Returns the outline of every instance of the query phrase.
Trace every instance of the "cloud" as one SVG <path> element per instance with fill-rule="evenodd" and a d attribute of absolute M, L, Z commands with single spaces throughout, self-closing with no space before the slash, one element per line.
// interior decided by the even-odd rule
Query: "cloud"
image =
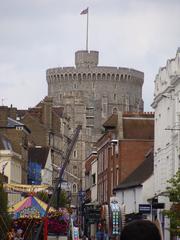
<path fill-rule="evenodd" d="M 159 67 L 165 65 L 168 58 L 174 57 L 179 44 L 180 34 L 180 23 L 179 19 L 180 5 L 180 1 L 156 0 L 147 1 L 145 0 L 113 0 L 109 1 L 105 0 L 65 0 L 33 0 L 29 1 L 19 0 L 7 1 L 1 1 L 0 17 L 0 95 L 6 99 L 5 104 L 12 104 L 21 107 L 26 107 L 34 105 L 47 94 L 46 73 L 46 68 L 61 66 L 70 66 L 74 65 L 74 55 L 75 51 L 85 48 L 86 32 L 86 16 L 80 15 L 80 12 L 88 6 L 90 10 L 89 23 L 89 49 L 100 51 L 100 65 L 120 66 L 134 68 L 145 72 L 145 81 L 143 89 L 143 94 L 145 105 L 145 110 L 151 109 L 150 105 L 153 100 L 154 79 Z"/>

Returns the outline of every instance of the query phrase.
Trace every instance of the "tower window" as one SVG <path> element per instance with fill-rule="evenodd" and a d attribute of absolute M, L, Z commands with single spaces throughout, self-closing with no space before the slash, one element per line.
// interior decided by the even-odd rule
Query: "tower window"
<path fill-rule="evenodd" d="M 72 191 L 73 193 L 77 193 L 77 184 L 75 182 L 72 187 Z"/>
<path fill-rule="evenodd" d="M 74 150 L 73 155 L 74 158 L 77 158 L 77 152 L 78 151 Z"/>

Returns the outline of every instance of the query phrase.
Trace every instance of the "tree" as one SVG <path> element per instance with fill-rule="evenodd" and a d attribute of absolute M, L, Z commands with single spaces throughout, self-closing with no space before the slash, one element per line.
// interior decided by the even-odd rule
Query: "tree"
<path fill-rule="evenodd" d="M 3 185 L 1 181 L 0 182 L 0 237 L 1 235 L 2 239 L 6 239 L 6 237 L 10 224 L 10 218 L 8 214 L 7 207 L 8 202 L 7 195 L 3 189 Z"/>
<path fill-rule="evenodd" d="M 67 198 L 67 195 L 65 191 L 61 190 L 60 195 L 60 207 L 69 207 L 69 202 Z M 40 192 L 39 192 L 36 194 L 39 199 L 47 203 L 47 205 L 49 201 L 51 196 L 49 196 L 47 192 L 42 191 Z M 57 204 L 57 196 L 55 196 L 52 202 L 51 206 L 56 208 Z"/>
<path fill-rule="evenodd" d="M 169 180 L 168 183 L 171 184 L 167 187 L 167 191 L 169 195 L 169 199 L 171 203 L 172 201 L 172 207 L 169 209 L 171 210 L 165 210 L 164 213 L 170 220 L 170 232 L 171 232 L 173 236 L 177 236 L 180 237 L 180 169 L 179 169 L 174 177 Z"/>

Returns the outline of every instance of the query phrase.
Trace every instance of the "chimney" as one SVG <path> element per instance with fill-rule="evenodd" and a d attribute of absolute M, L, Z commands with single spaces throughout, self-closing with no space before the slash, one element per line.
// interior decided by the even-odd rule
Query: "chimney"
<path fill-rule="evenodd" d="M 45 98 L 42 105 L 42 121 L 50 130 L 52 127 L 52 109 L 53 101 L 52 97 L 45 97 Z"/>
<path fill-rule="evenodd" d="M 14 108 L 12 105 L 12 103 L 9 109 L 9 117 L 16 120 L 17 112 L 17 108 Z"/>
<path fill-rule="evenodd" d="M 8 107 L 6 106 L 0 106 L 0 127 L 7 127 L 8 119 Z"/>

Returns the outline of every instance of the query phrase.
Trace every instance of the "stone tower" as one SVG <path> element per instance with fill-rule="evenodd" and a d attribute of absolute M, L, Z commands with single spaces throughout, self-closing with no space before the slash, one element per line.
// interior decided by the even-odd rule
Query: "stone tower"
<path fill-rule="evenodd" d="M 144 79 L 144 73 L 133 69 L 127 68 L 104 66 L 98 66 L 99 58 L 99 52 L 95 51 L 77 51 L 75 54 L 75 67 L 60 67 L 48 69 L 46 75 L 48 86 L 48 96 L 52 96 L 54 105 L 64 106 L 67 113 L 71 118 L 71 122 L 72 128 L 76 127 L 79 122 L 81 122 L 83 126 L 81 137 L 81 148 L 83 145 L 83 150 L 78 147 L 77 152 L 81 152 L 81 156 L 77 156 L 78 159 L 84 160 L 94 143 L 102 135 L 102 123 L 113 113 L 118 111 L 133 112 L 143 112 L 142 88 Z"/>

